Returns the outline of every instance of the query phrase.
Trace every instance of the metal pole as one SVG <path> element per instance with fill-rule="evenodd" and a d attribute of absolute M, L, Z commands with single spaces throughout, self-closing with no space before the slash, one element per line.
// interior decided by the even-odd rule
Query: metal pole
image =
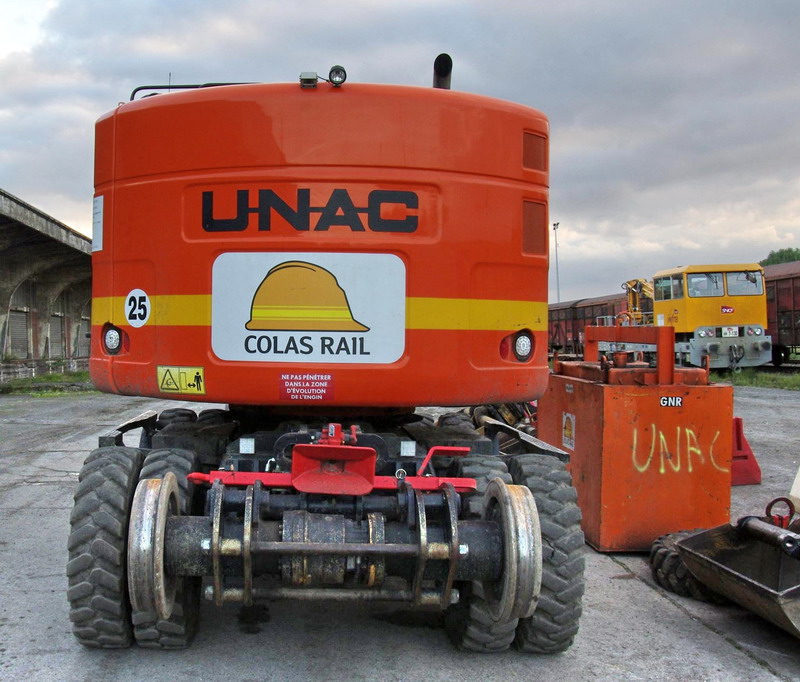
<path fill-rule="evenodd" d="M 560 280 L 559 275 L 558 252 L 558 244 L 557 231 L 560 223 L 558 222 L 553 223 L 553 227 L 555 239 L 555 257 L 556 269 L 557 291 L 557 302 L 561 303 L 560 302 Z"/>

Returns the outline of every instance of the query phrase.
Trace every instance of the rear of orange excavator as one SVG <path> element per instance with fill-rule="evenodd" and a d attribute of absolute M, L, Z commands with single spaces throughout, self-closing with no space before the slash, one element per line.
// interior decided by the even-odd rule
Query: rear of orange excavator
<path fill-rule="evenodd" d="M 93 303 L 91 375 L 98 388 L 116 393 L 254 405 L 375 406 L 462 405 L 527 400 L 541 394 L 546 382 L 548 121 L 542 114 L 522 106 L 448 90 L 344 83 L 338 88 L 323 82 L 309 88 L 295 84 L 211 86 L 144 98 L 119 106 L 97 123 Z"/>
<path fill-rule="evenodd" d="M 394 601 L 446 610 L 450 637 L 463 649 L 494 652 L 515 643 L 525 651 L 554 652 L 568 647 L 577 629 L 583 585 L 579 515 L 563 454 L 488 418 L 476 424 L 464 410 L 435 422 L 413 408 L 527 401 L 541 396 L 547 383 L 548 121 L 542 113 L 521 105 L 448 90 L 451 60 L 442 54 L 436 62 L 432 89 L 349 83 L 341 66 L 324 78 L 306 71 L 297 83 L 146 87 L 98 121 L 96 129 L 91 376 L 102 391 L 230 406 L 197 412 L 183 407 L 143 415 L 106 435 L 85 463 L 73 513 L 68 572 L 74 632 L 86 646 L 180 647 L 192 640 L 200 592 L 218 604 L 272 598 Z M 109 568 L 96 548 L 101 536 L 122 558 Z M 107 481 L 115 486 L 114 537 L 108 534 Z M 129 439 L 139 429 L 138 448 Z"/>

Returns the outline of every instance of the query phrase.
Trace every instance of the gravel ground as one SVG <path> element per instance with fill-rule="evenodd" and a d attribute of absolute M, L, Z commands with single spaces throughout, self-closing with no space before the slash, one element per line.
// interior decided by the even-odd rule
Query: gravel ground
<path fill-rule="evenodd" d="M 492 656 L 460 654 L 447 641 L 438 614 L 410 612 L 391 605 L 318 605 L 283 602 L 268 603 L 255 620 L 234 603 L 219 608 L 203 603 L 199 635 L 190 651 L 162 652 L 135 649 L 98 651 L 84 649 L 73 640 L 69 625 L 64 571 L 72 496 L 82 461 L 101 433 L 145 410 L 178 406 L 164 401 L 91 394 L 47 398 L 0 394 L 0 678 L 12 680 L 133 680 L 152 679 L 307 680 L 524 680 L 552 678 L 563 680 L 800 680 L 798 640 L 737 606 L 716 607 L 667 593 L 653 583 L 644 554 L 600 554 L 586 547 L 586 591 L 581 629 L 572 648 L 558 657 L 527 656 L 514 651 Z M 732 489 L 732 515 L 760 514 L 768 500 L 788 492 L 798 467 L 800 440 L 796 426 L 800 392 L 743 388 L 735 390 L 735 414 L 744 418 L 744 431 L 762 467 L 763 484 Z"/>
<path fill-rule="evenodd" d="M 800 391 L 790 391 L 750 387 L 736 387 L 734 393 L 734 415 L 743 418 L 744 433 L 760 465 L 762 473 L 762 484 L 757 486 L 741 486 L 733 488 L 731 503 L 731 515 L 733 519 L 750 514 L 762 514 L 765 506 L 771 499 L 788 493 L 800 465 L 800 419 Z"/>

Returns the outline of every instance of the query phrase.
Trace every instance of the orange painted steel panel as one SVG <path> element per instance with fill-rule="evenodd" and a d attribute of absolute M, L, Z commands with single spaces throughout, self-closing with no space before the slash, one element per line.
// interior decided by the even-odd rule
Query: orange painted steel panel
<path fill-rule="evenodd" d="M 569 466 L 583 514 L 583 527 L 588 543 L 602 551 L 646 551 L 659 535 L 686 529 L 707 528 L 728 522 L 730 514 L 732 387 L 724 385 L 698 386 L 614 386 L 552 374 L 546 393 L 538 403 L 539 437 L 567 451 L 571 457 Z"/>
<path fill-rule="evenodd" d="M 100 389 L 125 394 L 232 403 L 298 406 L 372 406 L 455 405 L 528 400 L 542 394 L 547 382 L 548 121 L 540 112 L 515 104 L 451 91 L 348 83 L 340 88 L 301 89 L 298 85 L 235 85 L 164 94 L 126 103 L 101 118 L 96 126 L 95 227 L 91 376 Z M 534 353 L 522 362 L 509 350 L 518 331 L 532 334 Z M 114 356 L 105 351 L 101 339 L 108 324 L 123 331 L 123 350 Z"/>
<path fill-rule="evenodd" d="M 605 327 L 595 326 L 586 326 L 585 331 L 586 336 L 584 358 L 588 362 L 597 362 L 599 356 L 598 341 L 618 342 L 646 344 L 656 344 L 657 358 L 670 358 L 675 341 L 674 329 L 670 327 L 656 327 L 634 326 L 630 327 L 610 326 Z M 657 380 L 659 384 L 668 384 L 674 381 L 674 365 L 670 362 L 659 362 L 657 366 Z"/>
<path fill-rule="evenodd" d="M 665 372 L 635 365 L 624 368 L 601 367 L 599 363 L 564 362 L 557 368 L 561 373 L 551 375 L 546 393 L 538 403 L 539 438 L 570 453 L 570 468 L 583 516 L 583 529 L 588 543 L 602 551 L 647 551 L 658 536 L 680 530 L 713 527 L 729 521 L 730 509 L 733 386 L 720 384 L 708 385 L 704 370 L 675 368 L 672 383 L 657 383 L 657 377 Z M 657 358 L 671 364 L 670 328 L 659 341 L 666 349 Z M 627 331 L 615 341 L 653 343 L 639 338 L 637 328 L 621 328 Z"/>

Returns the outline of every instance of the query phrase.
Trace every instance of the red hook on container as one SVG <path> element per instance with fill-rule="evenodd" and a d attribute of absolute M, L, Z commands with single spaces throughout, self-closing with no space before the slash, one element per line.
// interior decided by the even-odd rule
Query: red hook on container
<path fill-rule="evenodd" d="M 780 528 L 787 529 L 795 512 L 795 508 L 793 502 L 788 498 L 782 496 L 771 501 L 767 506 L 765 512 L 766 516 L 770 518 L 772 523 Z M 772 509 L 774 505 L 783 502 L 788 506 L 788 514 L 786 515 L 773 514 Z"/>

